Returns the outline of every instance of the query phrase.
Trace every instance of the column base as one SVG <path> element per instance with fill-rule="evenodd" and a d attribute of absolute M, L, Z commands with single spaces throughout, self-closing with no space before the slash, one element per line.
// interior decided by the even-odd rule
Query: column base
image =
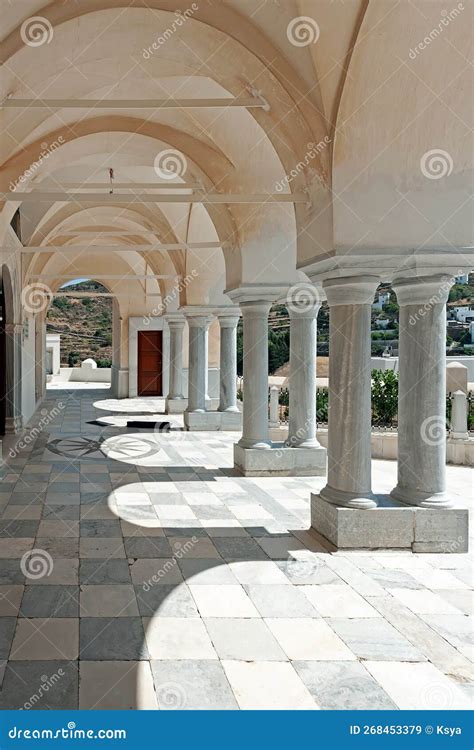
<path fill-rule="evenodd" d="M 378 506 L 370 510 L 354 509 L 335 505 L 322 498 L 320 494 L 311 494 L 311 526 L 334 545 L 337 549 L 405 549 L 421 553 L 463 553 L 468 551 L 468 510 L 464 508 L 436 509 L 408 507 L 386 495 L 377 497 Z"/>
<path fill-rule="evenodd" d="M 448 509 L 453 507 L 453 502 L 445 492 L 433 493 L 415 490 L 397 486 L 391 491 L 391 497 L 396 501 L 412 506 L 424 508 L 441 509 Z"/>
<path fill-rule="evenodd" d="M 298 440 L 291 437 L 285 441 L 285 446 L 291 448 L 298 449 L 317 448 L 322 447 L 316 438 L 315 438 L 299 442 L 296 441 Z"/>
<path fill-rule="evenodd" d="M 170 414 L 182 414 L 186 410 L 188 402 L 186 398 L 182 397 L 167 397 L 165 400 L 165 413 Z"/>
<path fill-rule="evenodd" d="M 111 390 L 113 397 L 117 399 L 128 398 L 129 396 L 129 368 L 122 368 L 112 365 L 111 372 Z"/>
<path fill-rule="evenodd" d="M 238 412 L 198 411 L 184 411 L 184 422 L 185 428 L 189 431 L 241 431 L 242 427 L 242 415 Z"/>
<path fill-rule="evenodd" d="M 238 443 L 234 447 L 234 467 L 242 476 L 324 476 L 326 472 L 326 449 L 322 447 L 301 449 L 297 450 L 287 447 L 282 444 L 274 444 L 268 447 L 268 451 L 253 447 L 247 448 Z"/>
<path fill-rule="evenodd" d="M 21 415 L 13 417 L 7 417 L 5 420 L 5 434 L 17 434 L 21 432 L 23 428 L 23 419 Z"/>
<path fill-rule="evenodd" d="M 334 505 L 351 509 L 366 510 L 375 508 L 377 505 L 376 499 L 371 492 L 364 493 L 360 495 L 335 489 L 329 485 L 326 485 L 321 491 L 320 495 L 326 502 Z"/>

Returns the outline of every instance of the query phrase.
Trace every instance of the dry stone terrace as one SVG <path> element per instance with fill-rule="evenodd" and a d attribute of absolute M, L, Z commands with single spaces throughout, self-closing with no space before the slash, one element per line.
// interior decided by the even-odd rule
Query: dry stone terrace
<path fill-rule="evenodd" d="M 47 397 L 18 445 L 19 435 L 4 439 L 0 497 L 0 610 L 1 708 L 298 709 L 459 709 L 469 707 L 473 688 L 471 557 L 466 554 L 416 554 L 395 551 L 333 552 L 310 528 L 310 493 L 321 489 L 325 478 L 237 477 L 233 468 L 234 433 L 183 432 L 181 415 L 165 416 L 163 399 L 113 400 L 105 390 L 48 391 Z M 452 494 L 464 501 L 472 494 L 470 469 L 448 466 L 447 473 Z M 373 461 L 374 490 L 387 493 L 395 483 L 396 462 Z M 127 420 L 171 422 L 171 432 L 163 425 L 151 429 L 127 426 Z"/>

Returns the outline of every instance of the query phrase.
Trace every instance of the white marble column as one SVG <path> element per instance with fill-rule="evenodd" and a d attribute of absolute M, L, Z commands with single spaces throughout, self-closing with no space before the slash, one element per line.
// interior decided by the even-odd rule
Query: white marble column
<path fill-rule="evenodd" d="M 280 390 L 278 386 L 272 385 L 269 390 L 270 390 L 269 405 L 269 428 L 280 428 L 279 407 L 279 398 Z"/>
<path fill-rule="evenodd" d="M 243 433 L 238 445 L 244 448 L 263 449 L 270 449 L 268 421 L 268 316 L 271 305 L 270 301 L 262 300 L 241 302 L 241 308 L 243 319 Z"/>
<path fill-rule="evenodd" d="M 434 508 L 446 508 L 452 505 L 445 493 L 446 430 L 446 304 L 453 279 L 449 279 L 445 273 L 434 276 L 394 280 L 392 285 L 397 297 L 400 309 L 399 322 L 399 388 L 398 411 L 398 482 L 391 497 L 411 505 Z"/>
<path fill-rule="evenodd" d="M 189 326 L 189 352 L 188 375 L 188 404 L 186 412 L 206 412 L 206 401 L 208 389 L 208 330 L 213 318 L 211 315 L 199 314 L 186 314 L 186 318 Z"/>
<path fill-rule="evenodd" d="M 327 484 L 320 493 L 320 497 L 333 504 L 353 508 L 368 509 L 376 506 L 371 489 L 371 306 L 379 279 L 375 276 L 355 276 L 326 280 L 323 284 L 330 310 L 329 381 L 328 470 Z"/>
<path fill-rule="evenodd" d="M 23 328 L 21 324 L 12 323 L 5 326 L 6 336 L 6 412 L 5 429 L 6 433 L 17 433 L 21 431 L 22 427 L 21 390 L 21 370 L 22 348 L 22 336 Z"/>
<path fill-rule="evenodd" d="M 317 317 L 320 306 L 320 298 L 316 287 L 306 284 L 300 288 L 296 284 L 292 295 L 287 298 L 287 307 L 290 318 L 290 361 L 289 384 L 289 426 L 287 446 L 297 448 L 310 448 L 319 446 L 316 436 L 316 343 Z"/>
<path fill-rule="evenodd" d="M 169 391 L 167 396 L 167 400 L 180 400 L 184 399 L 183 390 L 183 334 L 185 319 L 181 314 L 170 314 L 166 315 L 166 320 L 168 324 L 170 335 Z"/>
<path fill-rule="evenodd" d="M 223 412 L 238 412 L 236 387 L 237 367 L 237 328 L 239 316 L 234 313 L 230 314 L 223 313 L 218 315 L 220 330 L 220 399 L 218 411 Z"/>

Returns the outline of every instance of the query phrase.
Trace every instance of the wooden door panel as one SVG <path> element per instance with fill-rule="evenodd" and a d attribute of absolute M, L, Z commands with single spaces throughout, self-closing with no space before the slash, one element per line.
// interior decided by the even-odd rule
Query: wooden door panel
<path fill-rule="evenodd" d="M 140 331 L 138 334 L 138 396 L 158 396 L 163 395 L 162 390 L 162 331 Z"/>
<path fill-rule="evenodd" d="M 143 372 L 156 372 L 157 362 L 157 354 L 154 352 L 142 352 L 141 356 L 140 361 L 141 368 Z"/>

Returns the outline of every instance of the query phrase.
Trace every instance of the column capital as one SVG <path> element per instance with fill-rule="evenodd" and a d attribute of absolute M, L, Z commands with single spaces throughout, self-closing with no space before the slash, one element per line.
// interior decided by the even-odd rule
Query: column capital
<path fill-rule="evenodd" d="M 184 314 L 189 327 L 208 327 L 212 322 L 215 316 L 214 313 L 214 308 L 208 306 L 191 305 L 181 308 L 182 313 Z"/>
<path fill-rule="evenodd" d="M 241 307 L 242 317 L 246 319 L 255 318 L 267 318 L 270 310 L 272 306 L 272 302 L 265 300 L 256 300 L 241 302 Z"/>
<path fill-rule="evenodd" d="M 170 328 L 174 328 L 176 329 L 183 328 L 186 321 L 185 316 L 180 312 L 175 312 L 171 313 L 167 313 L 164 317 Z"/>
<path fill-rule="evenodd" d="M 208 328 L 213 320 L 213 316 L 209 315 L 210 316 L 202 315 L 194 315 L 190 316 L 186 316 L 187 321 L 189 328 Z"/>
<path fill-rule="evenodd" d="M 326 294 L 328 303 L 330 307 L 349 305 L 371 305 L 373 301 L 377 287 L 380 282 L 379 276 L 373 275 L 357 275 L 345 277 L 331 278 L 323 281 L 323 288 Z"/>
<path fill-rule="evenodd" d="M 455 281 L 453 277 L 445 273 L 438 273 L 430 276 L 406 277 L 394 279 L 392 283 L 392 287 L 397 296 L 397 300 L 399 305 L 429 304 L 431 306 L 437 304 L 445 304 L 449 296 L 449 292 Z"/>
<path fill-rule="evenodd" d="M 233 308 L 228 308 L 226 311 L 222 310 L 216 313 L 221 328 L 233 328 L 237 327 L 241 314 L 240 308 L 237 307 Z"/>
<path fill-rule="evenodd" d="M 287 293 L 285 304 L 291 319 L 297 319 L 304 318 L 311 319 L 316 318 L 322 303 L 326 298 L 326 294 L 320 284 L 316 285 L 308 281 L 298 283 L 290 287 Z"/>
<path fill-rule="evenodd" d="M 255 283 L 253 284 L 245 284 L 238 288 L 230 290 L 226 290 L 225 293 L 232 301 L 242 306 L 244 303 L 263 302 L 267 302 L 270 306 L 278 300 L 285 296 L 288 288 L 288 284 L 277 283 L 271 284 L 261 284 Z"/>

